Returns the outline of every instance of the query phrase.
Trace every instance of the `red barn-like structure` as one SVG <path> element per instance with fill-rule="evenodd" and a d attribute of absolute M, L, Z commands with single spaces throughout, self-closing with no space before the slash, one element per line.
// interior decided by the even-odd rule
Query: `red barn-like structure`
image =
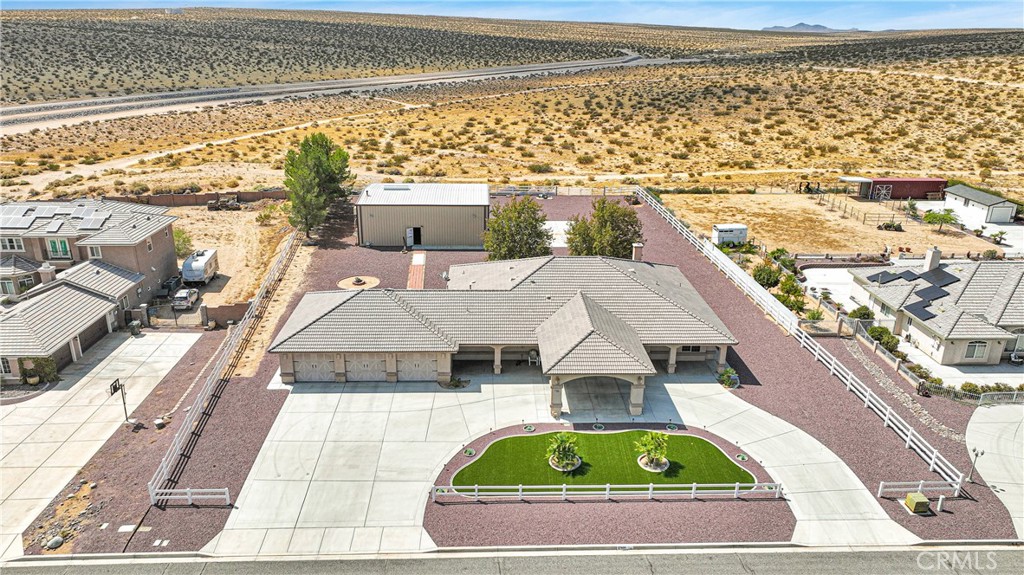
<path fill-rule="evenodd" d="M 878 200 L 899 199 L 938 200 L 943 199 L 943 191 L 947 186 L 947 180 L 939 178 L 873 178 L 842 176 L 840 181 L 859 185 L 859 197 Z"/>

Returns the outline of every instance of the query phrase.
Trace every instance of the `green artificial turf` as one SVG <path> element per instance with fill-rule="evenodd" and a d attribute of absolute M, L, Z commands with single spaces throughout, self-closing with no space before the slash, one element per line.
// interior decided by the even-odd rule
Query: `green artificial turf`
<path fill-rule="evenodd" d="M 754 479 L 752 475 L 738 466 L 716 446 L 701 438 L 685 435 L 669 435 L 668 458 L 671 466 L 663 473 L 655 473 L 644 470 L 638 465 L 634 443 L 647 432 L 641 431 L 603 433 L 577 433 L 579 453 L 583 463 L 576 471 L 564 473 L 550 467 L 545 453 L 553 433 L 518 436 L 501 439 L 492 444 L 471 463 L 458 472 L 453 479 L 453 485 L 552 485 L 659 484 L 753 483 Z"/>

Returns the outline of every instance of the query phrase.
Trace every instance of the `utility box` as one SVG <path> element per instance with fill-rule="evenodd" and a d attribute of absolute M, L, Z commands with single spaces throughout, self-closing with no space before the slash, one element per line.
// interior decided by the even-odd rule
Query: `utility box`
<path fill-rule="evenodd" d="M 912 513 L 919 514 L 929 513 L 929 501 L 923 493 L 915 492 L 911 493 L 908 493 L 904 503 Z"/>
<path fill-rule="evenodd" d="M 136 336 L 141 335 L 141 331 L 142 325 L 140 321 L 136 320 L 129 323 L 129 327 L 131 335 Z"/>
<path fill-rule="evenodd" d="M 748 234 L 748 227 L 743 224 L 713 224 L 711 241 L 716 245 L 729 244 L 743 244 L 747 242 Z"/>

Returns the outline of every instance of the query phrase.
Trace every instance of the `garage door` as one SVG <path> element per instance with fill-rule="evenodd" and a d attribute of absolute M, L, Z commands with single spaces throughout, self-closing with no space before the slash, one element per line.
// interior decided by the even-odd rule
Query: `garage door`
<path fill-rule="evenodd" d="M 423 354 L 403 354 L 398 356 L 397 363 L 397 377 L 399 381 L 432 381 L 437 379 L 437 364 L 435 354 Z"/>
<path fill-rule="evenodd" d="M 95 322 L 78 335 L 83 353 L 108 334 L 106 317 L 102 317 Z"/>
<path fill-rule="evenodd" d="M 1007 223 L 1012 222 L 1016 207 L 995 207 L 990 210 L 990 217 L 988 221 L 992 223 Z"/>
<path fill-rule="evenodd" d="M 369 381 L 386 381 L 386 362 L 384 354 L 346 354 L 345 358 L 346 362 L 346 378 L 348 382 Z"/>
<path fill-rule="evenodd" d="M 335 381 L 335 370 L 332 354 L 302 354 L 295 357 L 294 362 L 295 382 L 331 382 Z"/>

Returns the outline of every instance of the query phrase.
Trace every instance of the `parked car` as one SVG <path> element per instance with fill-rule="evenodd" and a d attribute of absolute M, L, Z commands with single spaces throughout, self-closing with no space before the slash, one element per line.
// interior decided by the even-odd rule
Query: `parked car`
<path fill-rule="evenodd" d="M 172 308 L 176 310 L 191 310 L 198 299 L 199 295 L 198 289 L 193 288 L 189 289 L 181 289 L 176 292 L 172 302 Z"/>

